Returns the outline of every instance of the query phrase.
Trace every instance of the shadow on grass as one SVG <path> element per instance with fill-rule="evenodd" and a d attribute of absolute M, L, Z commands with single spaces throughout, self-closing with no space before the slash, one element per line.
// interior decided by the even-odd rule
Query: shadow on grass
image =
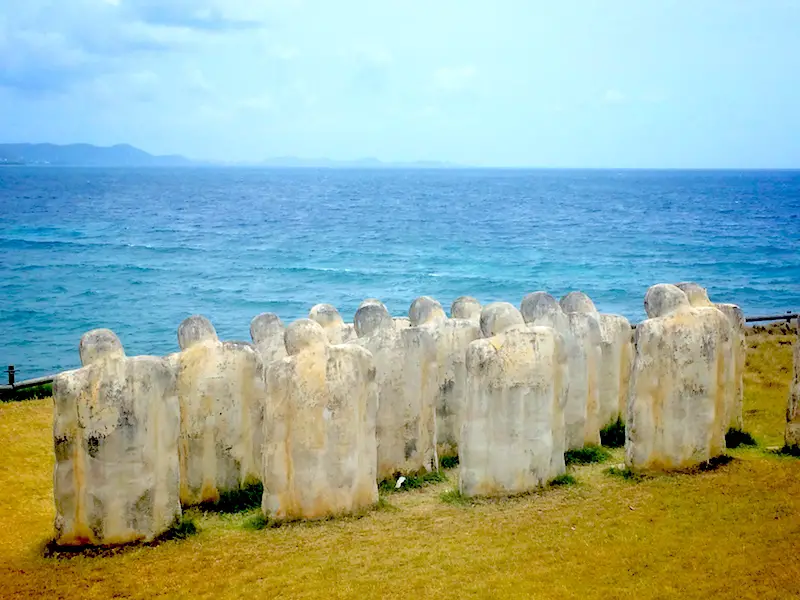
<path fill-rule="evenodd" d="M 263 484 L 259 482 L 253 484 L 247 485 L 239 489 L 222 493 L 216 502 L 209 502 L 200 504 L 196 508 L 206 512 L 229 513 L 238 513 L 247 511 L 261 506 L 263 491 Z"/>
<path fill-rule="evenodd" d="M 785 445 L 778 450 L 774 451 L 774 453 L 783 456 L 798 458 L 800 458 L 800 445 Z"/>
<path fill-rule="evenodd" d="M 625 434 L 626 436 L 625 423 L 621 417 L 617 417 L 617 420 L 605 426 L 600 432 L 601 445 L 610 448 L 615 448 L 624 447 L 625 443 Z"/>
<path fill-rule="evenodd" d="M 734 449 L 743 446 L 757 446 L 758 444 L 751 434 L 740 429 L 736 428 L 730 428 L 726 433 L 725 437 L 726 447 L 730 449 Z"/>
<path fill-rule="evenodd" d="M 137 549 L 155 547 L 169 541 L 186 539 L 196 534 L 199 530 L 194 520 L 184 515 L 173 527 L 153 540 L 146 542 L 142 541 L 104 546 L 83 545 L 79 546 L 60 546 L 53 540 L 45 544 L 42 551 L 42 557 L 50 559 L 69 559 L 81 557 L 86 558 L 103 558 L 121 555 Z"/>
<path fill-rule="evenodd" d="M 692 467 L 661 472 L 645 472 L 635 471 L 625 467 L 613 466 L 605 470 L 606 474 L 611 476 L 618 477 L 628 481 L 639 482 L 649 479 L 651 479 L 657 475 L 689 475 L 715 471 L 735 460 L 732 456 L 726 454 L 715 457 Z"/>

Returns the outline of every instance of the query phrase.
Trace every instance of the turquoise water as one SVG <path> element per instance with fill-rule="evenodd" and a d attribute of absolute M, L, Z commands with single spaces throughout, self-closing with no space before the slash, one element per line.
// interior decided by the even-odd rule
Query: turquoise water
<path fill-rule="evenodd" d="M 23 379 L 78 366 L 77 344 L 83 331 L 106 326 L 118 332 L 128 354 L 164 354 L 177 349 L 176 330 L 182 319 L 195 312 L 207 315 L 223 339 L 248 339 L 250 318 L 263 311 L 276 311 L 286 322 L 304 315 L 317 301 L 335 304 L 349 321 L 362 298 L 381 297 L 395 315 L 404 314 L 414 297 L 428 293 L 447 306 L 459 295 L 473 295 L 483 302 L 503 299 L 518 305 L 524 294 L 543 288 L 558 296 L 577 288 L 589 294 L 602 311 L 621 313 L 636 322 L 643 317 L 642 298 L 651 283 L 696 280 L 708 287 L 713 300 L 738 302 L 748 314 L 800 309 L 800 172 L 455 170 L 447 171 L 352 170 L 78 169 L 0 168 L 0 281 L 2 286 L 0 364 L 16 364 Z"/>

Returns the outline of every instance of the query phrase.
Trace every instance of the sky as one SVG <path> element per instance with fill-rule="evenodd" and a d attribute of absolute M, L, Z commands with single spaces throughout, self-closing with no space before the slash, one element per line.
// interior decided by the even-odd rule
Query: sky
<path fill-rule="evenodd" d="M 347 158 L 376 157 L 386 161 L 437 160 L 477 166 L 541 167 L 800 168 L 800 0 L 434 0 L 0 0 L 0 142 L 129 143 L 156 154 L 178 153 L 194 158 L 241 162 L 283 156 Z"/>

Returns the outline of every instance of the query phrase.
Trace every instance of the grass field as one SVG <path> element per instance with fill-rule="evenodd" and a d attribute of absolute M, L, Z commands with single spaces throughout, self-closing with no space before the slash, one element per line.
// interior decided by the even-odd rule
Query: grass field
<path fill-rule="evenodd" d="M 779 456 L 763 448 L 781 445 L 791 360 L 789 337 L 760 335 L 749 338 L 751 348 L 746 382 L 745 425 L 763 446 L 732 451 L 735 460 L 713 471 L 631 480 L 607 474 L 608 467 L 622 461 L 622 449 L 612 450 L 610 462 L 569 467 L 578 482 L 511 499 L 465 504 L 452 492 L 457 470 L 447 471 L 448 480 L 411 492 L 387 494 L 381 508 L 362 517 L 257 530 L 250 526 L 257 511 L 230 515 L 190 513 L 200 529 L 196 535 L 150 547 L 138 547 L 104 557 L 45 558 L 42 550 L 53 530 L 51 400 L 0 404 L 0 439 L 5 455 L 0 468 L 0 597 L 101 598 L 120 597 L 235 598 L 243 596 L 297 598 L 462 598 L 467 597 L 613 599 L 685 598 L 800 599 L 800 460 Z"/>

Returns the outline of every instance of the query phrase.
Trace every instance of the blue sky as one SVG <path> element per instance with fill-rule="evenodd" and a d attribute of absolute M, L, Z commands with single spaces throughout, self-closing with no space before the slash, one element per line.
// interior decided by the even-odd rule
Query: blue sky
<path fill-rule="evenodd" d="M 498 1 L 449 0 L 0 0 L 0 141 L 130 143 L 155 153 L 179 153 L 198 158 L 240 160 L 289 155 L 346 159 L 373 156 L 386 160 L 442 160 L 485 166 L 598 167 L 800 167 L 800 0 L 632 0 Z"/>

